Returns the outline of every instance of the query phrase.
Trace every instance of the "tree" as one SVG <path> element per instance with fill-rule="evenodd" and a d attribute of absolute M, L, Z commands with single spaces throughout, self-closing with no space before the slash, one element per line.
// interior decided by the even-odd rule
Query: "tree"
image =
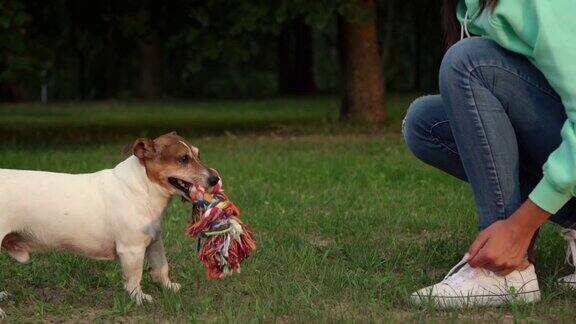
<path fill-rule="evenodd" d="M 278 89 L 279 93 L 293 93 L 298 94 L 315 92 L 316 88 L 314 68 L 314 53 L 312 37 L 312 27 L 304 22 L 303 17 L 298 17 L 285 23 L 278 37 L 277 59 Z"/>
<path fill-rule="evenodd" d="M 376 23 L 376 10 L 374 0 L 361 0 L 357 1 L 364 13 L 362 18 L 342 16 L 338 18 L 341 65 L 344 82 L 344 90 L 341 107 L 341 118 L 345 120 L 373 123 L 381 123 L 386 119 L 385 108 L 385 94 L 384 83 Z"/>
<path fill-rule="evenodd" d="M 42 77 L 40 72 L 45 70 L 46 62 L 52 59 L 53 53 L 39 41 L 30 36 L 31 18 L 24 5 L 21 1 L 0 1 L 0 95 L 11 100 L 19 100 L 25 97 L 26 90 L 25 85 L 30 82 L 34 82 L 38 83 Z"/>
<path fill-rule="evenodd" d="M 51 99 L 85 99 L 139 96 L 145 98 L 166 97 L 271 95 L 277 90 L 281 93 L 308 93 L 316 90 L 331 91 L 342 89 L 342 119 L 378 123 L 385 119 L 384 99 L 386 86 L 401 90 L 434 89 L 437 77 L 436 69 L 441 56 L 438 17 L 439 0 L 416 5 L 408 1 L 388 0 L 290 0 L 276 1 L 254 0 L 237 1 L 219 0 L 183 0 L 155 1 L 151 0 L 99 1 L 48 0 L 43 1 L 0 1 L 0 93 L 1 99 L 37 98 L 41 85 L 49 85 Z M 423 30 L 437 32 L 427 32 L 425 37 L 419 36 Z"/>
<path fill-rule="evenodd" d="M 163 45 L 161 41 L 161 37 L 171 35 L 168 29 L 170 25 L 170 19 L 174 19 L 178 16 L 171 17 L 166 14 L 175 4 L 181 4 L 176 1 L 169 2 L 149 1 L 132 1 L 126 3 L 122 10 L 115 13 L 119 23 L 119 28 L 125 36 L 131 40 L 135 45 L 138 59 L 139 72 L 138 85 L 138 90 L 139 96 L 145 99 L 156 99 L 162 95 L 161 85 L 163 77 L 162 72 L 164 60 L 163 53 Z"/>

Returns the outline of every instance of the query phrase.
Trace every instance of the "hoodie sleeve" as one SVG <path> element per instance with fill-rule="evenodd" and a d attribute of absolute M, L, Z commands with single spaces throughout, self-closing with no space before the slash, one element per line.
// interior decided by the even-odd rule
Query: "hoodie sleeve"
<path fill-rule="evenodd" d="M 551 153 L 543 168 L 543 178 L 528 197 L 537 205 L 554 215 L 569 199 L 575 195 L 576 179 L 576 20 L 574 16 L 576 9 L 576 0 L 535 0 L 538 29 L 533 48 L 532 62 L 545 76 L 551 85 L 560 96 L 567 113 L 567 119 L 561 130 L 562 141 L 559 147 Z"/>

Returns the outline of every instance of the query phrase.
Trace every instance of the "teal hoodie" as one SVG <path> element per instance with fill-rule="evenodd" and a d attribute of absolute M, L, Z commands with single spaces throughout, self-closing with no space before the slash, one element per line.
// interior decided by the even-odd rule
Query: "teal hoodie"
<path fill-rule="evenodd" d="M 568 117 L 561 130 L 562 144 L 550 154 L 543 168 L 543 178 L 528 197 L 544 210 L 554 214 L 571 198 L 576 195 L 576 17 L 576 0 L 500 0 L 494 10 L 488 8 L 479 14 L 479 0 L 460 0 L 457 10 L 458 18 L 470 33 L 490 38 L 508 50 L 524 55 L 540 70 L 561 98 Z"/>

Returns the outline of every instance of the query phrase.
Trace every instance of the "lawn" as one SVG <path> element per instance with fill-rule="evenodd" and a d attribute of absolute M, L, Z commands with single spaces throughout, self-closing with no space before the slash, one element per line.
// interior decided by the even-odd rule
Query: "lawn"
<path fill-rule="evenodd" d="M 462 311 L 442 311 L 431 308 L 414 308 L 407 301 L 407 296 L 416 289 L 439 280 L 460 258 L 477 231 L 470 190 L 466 185 L 418 162 L 404 147 L 400 133 L 400 120 L 412 96 L 392 96 L 389 102 L 390 122 L 382 128 L 343 125 L 337 122 L 338 101 L 334 97 L 288 98 L 251 101 L 219 101 L 154 103 L 124 102 L 72 103 L 47 105 L 21 104 L 0 106 L 0 167 L 71 172 L 89 172 L 111 167 L 120 161 L 120 148 L 130 140 L 143 135 L 152 136 L 175 128 L 199 147 L 207 164 L 218 169 L 223 176 L 228 193 L 243 211 L 243 219 L 254 228 L 259 248 L 245 264 L 242 273 L 222 281 L 206 281 L 204 271 L 195 257 L 193 240 L 184 235 L 190 206 L 175 200 L 164 219 L 164 237 L 173 280 L 182 284 L 182 291 L 176 294 L 163 291 L 144 276 L 143 289 L 155 298 L 154 303 L 139 307 L 133 304 L 122 289 L 120 268 L 116 262 L 95 261 L 63 253 L 36 254 L 29 264 L 19 264 L 4 253 L 0 255 L 0 288 L 10 291 L 11 297 L 0 304 L 12 321 L 157 321 L 161 320 L 207 322 L 311 322 L 358 321 L 364 322 L 527 321 L 573 322 L 576 305 L 576 293 L 558 290 L 555 278 L 571 271 L 564 263 L 564 245 L 555 226 L 546 225 L 538 247 L 538 268 L 544 301 L 535 305 L 514 304 L 496 309 L 470 309 Z"/>

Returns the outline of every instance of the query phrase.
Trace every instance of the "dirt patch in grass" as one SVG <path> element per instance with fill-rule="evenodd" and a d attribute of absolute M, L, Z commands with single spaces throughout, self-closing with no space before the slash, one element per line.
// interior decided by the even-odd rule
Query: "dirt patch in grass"
<path fill-rule="evenodd" d="M 307 237 L 307 242 L 314 246 L 314 247 L 323 248 L 327 247 L 336 242 L 334 238 L 327 237 L 317 234 L 308 234 Z"/>
<path fill-rule="evenodd" d="M 360 308 L 352 305 L 345 301 L 340 301 L 328 306 L 327 304 L 326 309 L 332 318 L 336 319 L 351 320 L 358 321 L 363 319 L 366 320 L 367 312 L 365 312 Z"/>
<path fill-rule="evenodd" d="M 43 302 L 50 303 L 60 303 L 65 301 L 66 297 L 68 294 L 66 289 L 64 289 L 56 287 L 42 287 L 44 288 L 39 288 L 35 289 L 37 296 L 42 299 Z"/>
<path fill-rule="evenodd" d="M 472 322 L 477 323 L 493 323 L 496 321 L 499 323 L 507 324 L 516 322 L 513 316 L 509 314 L 499 314 L 493 311 L 484 311 L 484 312 L 473 314 L 461 314 L 456 317 L 460 321 Z"/>
<path fill-rule="evenodd" d="M 447 240 L 452 239 L 453 235 L 448 231 L 435 231 L 423 230 L 417 233 L 404 233 L 397 237 L 398 242 L 402 244 L 423 244 L 434 241 Z"/>

